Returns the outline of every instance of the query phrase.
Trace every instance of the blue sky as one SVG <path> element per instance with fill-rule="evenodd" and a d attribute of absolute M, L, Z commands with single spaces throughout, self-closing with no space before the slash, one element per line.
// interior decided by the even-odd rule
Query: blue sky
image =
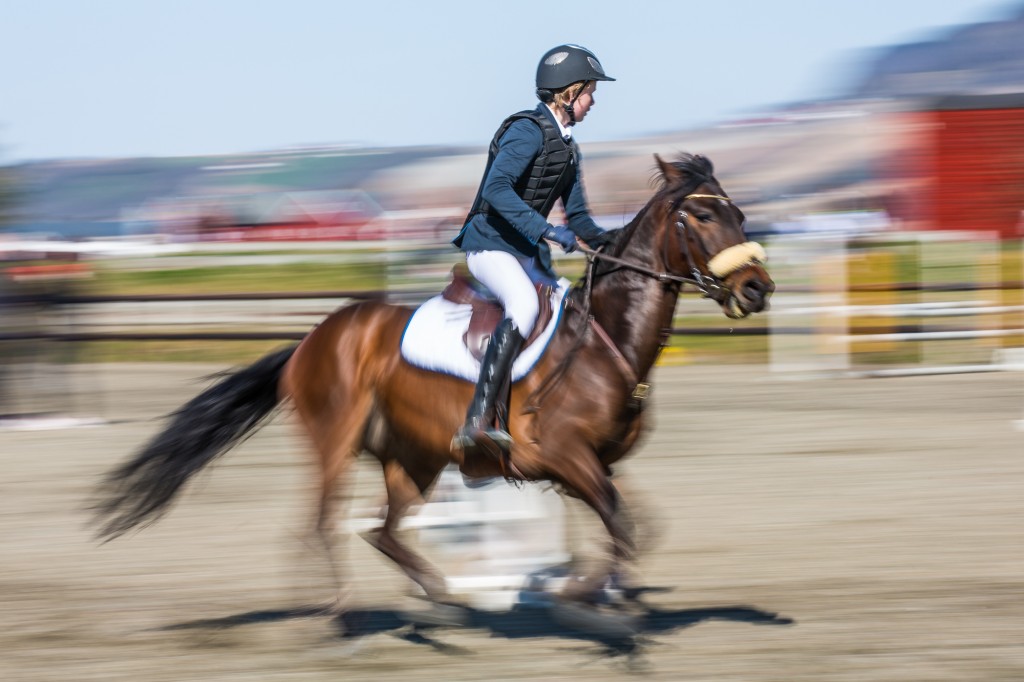
<path fill-rule="evenodd" d="M 457 0 L 326 1 L 322 0 L 2 0 L 0 10 L 0 162 L 55 158 L 218 154 L 274 149 L 297 145 L 349 143 L 363 145 L 486 144 L 499 121 L 511 111 L 534 106 L 533 79 L 538 57 L 555 43 L 576 42 L 592 48 L 617 82 L 601 84 L 594 110 L 577 132 L 581 141 L 618 139 L 707 124 L 776 104 L 825 96 L 847 82 L 867 49 L 933 37 L 952 26 L 1004 17 L 1020 3 L 1007 0 L 588 0 L 578 2 Z"/>

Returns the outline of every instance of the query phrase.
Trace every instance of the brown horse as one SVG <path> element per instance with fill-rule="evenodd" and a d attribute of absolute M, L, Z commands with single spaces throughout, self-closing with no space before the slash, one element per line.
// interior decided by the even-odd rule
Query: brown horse
<path fill-rule="evenodd" d="M 534 371 L 513 385 L 509 402 L 510 430 L 515 442 L 507 467 L 496 461 L 464 461 L 462 454 L 448 450 L 452 436 L 462 421 L 474 387 L 470 382 L 410 366 L 399 354 L 400 339 L 413 310 L 376 301 L 356 303 L 335 311 L 295 346 L 272 354 L 225 377 L 178 410 L 167 427 L 132 459 L 109 474 L 101 491 L 101 535 L 110 538 L 157 520 L 189 477 L 256 428 L 280 402 L 290 399 L 318 455 L 321 477 L 315 526 L 329 551 L 335 483 L 363 450 L 381 462 L 388 499 L 382 527 L 369 535 L 371 543 L 400 566 L 435 602 L 446 598 L 446 584 L 439 572 L 398 540 L 395 531 L 407 509 L 422 498 L 446 465 L 455 460 L 467 474 L 553 481 L 596 511 L 612 539 L 612 563 L 630 557 L 634 545 L 609 468 L 632 449 L 641 431 L 648 375 L 668 338 L 680 289 L 687 282 L 718 302 L 727 316 L 740 317 L 763 310 L 775 286 L 763 266 L 764 250 L 744 237 L 744 217 L 714 178 L 712 164 L 702 156 L 685 155 L 670 164 L 657 157 L 661 186 L 605 253 L 593 253 L 588 275 L 568 294 L 560 326 Z M 575 597 L 593 594 L 615 567 L 573 584 Z"/>

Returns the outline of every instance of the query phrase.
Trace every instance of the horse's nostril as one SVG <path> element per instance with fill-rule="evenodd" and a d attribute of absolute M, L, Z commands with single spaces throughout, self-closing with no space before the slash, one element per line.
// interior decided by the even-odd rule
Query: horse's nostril
<path fill-rule="evenodd" d="M 767 286 L 761 280 L 753 279 L 744 283 L 742 287 L 743 294 L 751 301 L 758 301 L 762 300 L 767 290 Z"/>

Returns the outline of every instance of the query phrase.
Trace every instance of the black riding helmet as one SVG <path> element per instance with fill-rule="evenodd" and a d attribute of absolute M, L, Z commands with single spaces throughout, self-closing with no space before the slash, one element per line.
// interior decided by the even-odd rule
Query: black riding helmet
<path fill-rule="evenodd" d="M 606 75 L 602 66 L 595 55 L 589 50 L 581 46 L 573 44 L 564 44 L 552 48 L 544 54 L 537 68 L 536 81 L 536 96 L 544 103 L 552 102 L 554 92 L 574 83 L 582 81 L 612 81 L 617 80 Z M 576 123 L 572 106 L 576 98 L 565 107 L 572 123 Z"/>

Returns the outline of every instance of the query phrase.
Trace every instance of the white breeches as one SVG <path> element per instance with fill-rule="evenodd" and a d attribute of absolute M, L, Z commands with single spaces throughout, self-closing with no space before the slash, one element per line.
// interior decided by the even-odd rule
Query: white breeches
<path fill-rule="evenodd" d="M 466 260 L 469 271 L 495 295 L 504 307 L 506 318 L 511 318 L 523 337 L 528 337 L 532 331 L 539 314 L 539 307 L 535 285 L 514 255 L 501 251 L 474 251 L 467 253 Z"/>

